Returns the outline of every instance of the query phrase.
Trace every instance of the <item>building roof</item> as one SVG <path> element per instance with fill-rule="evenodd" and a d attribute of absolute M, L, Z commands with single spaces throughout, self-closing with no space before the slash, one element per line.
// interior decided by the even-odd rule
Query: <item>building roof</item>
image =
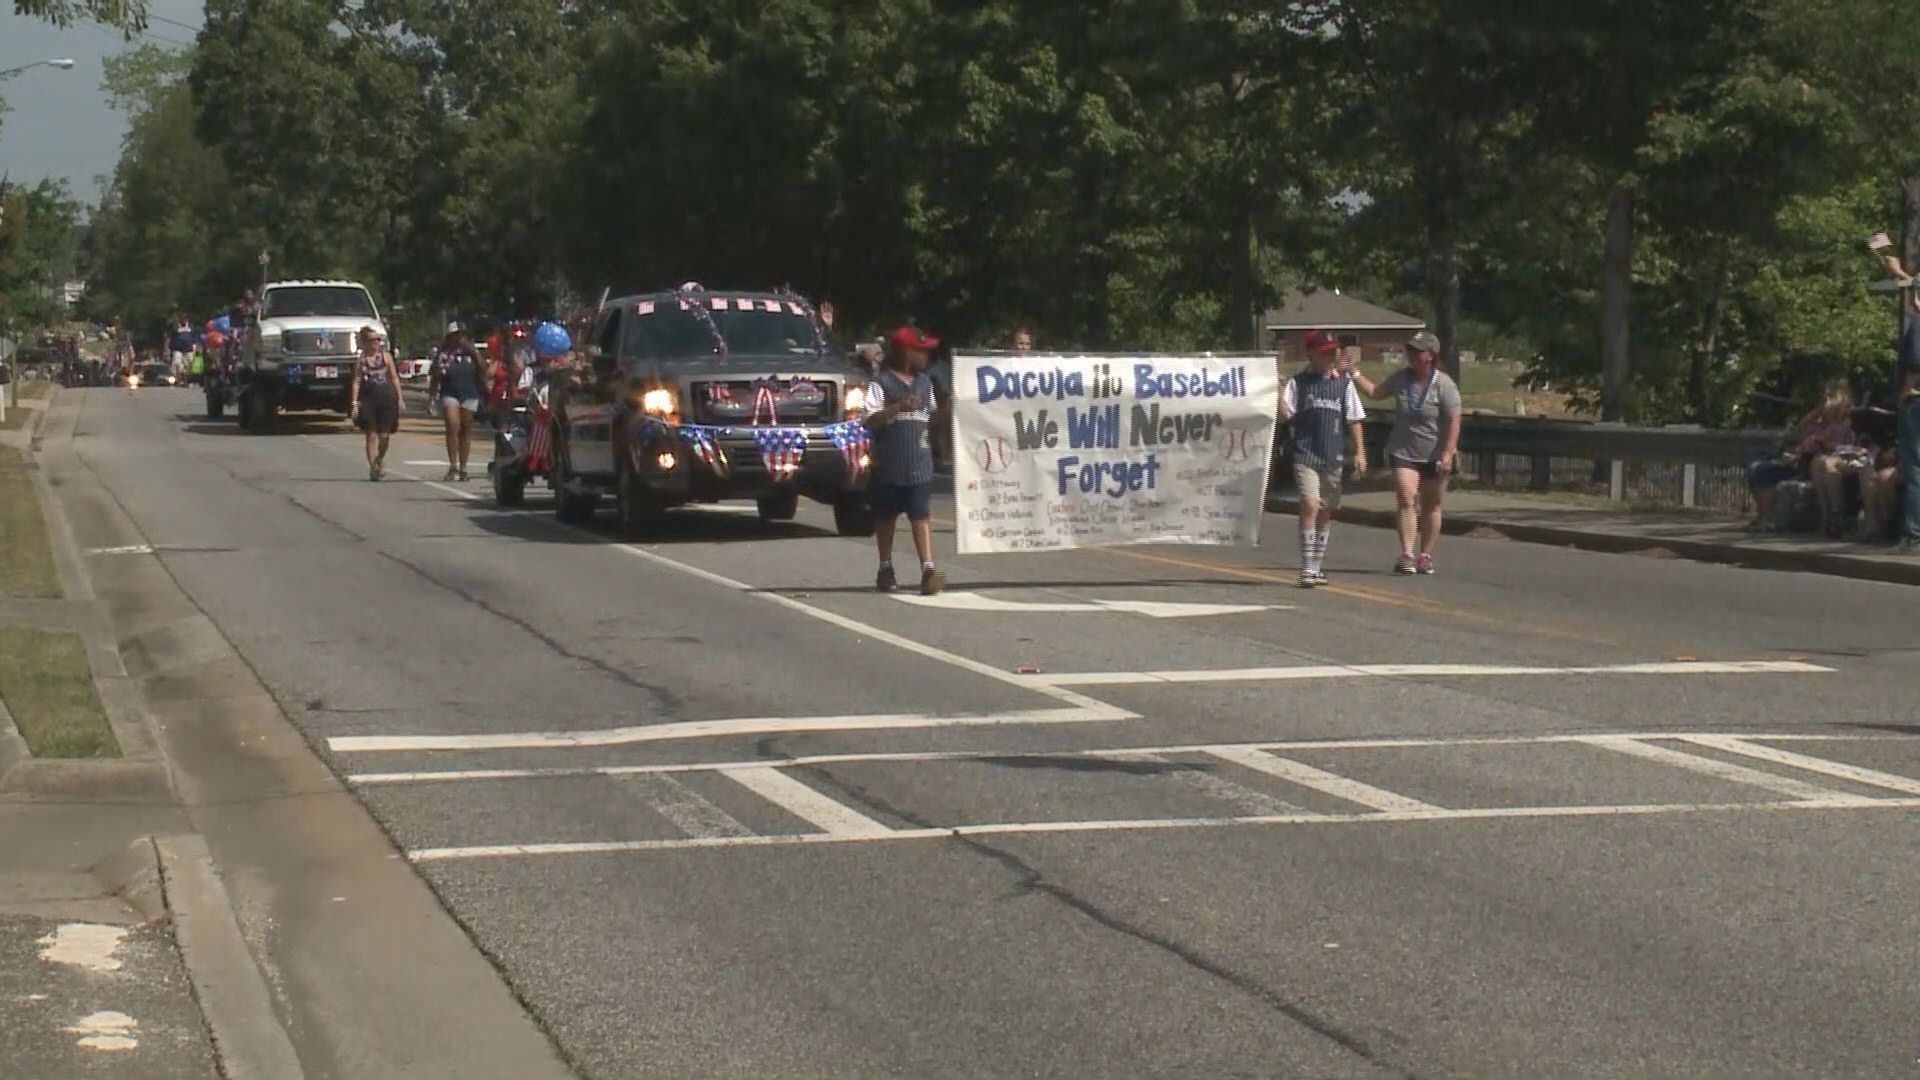
<path fill-rule="evenodd" d="M 1266 331 L 1301 331 L 1311 329 L 1338 331 L 1373 330 L 1416 330 L 1425 328 L 1424 320 L 1403 314 L 1330 290 L 1285 294 L 1278 305 L 1264 314 L 1262 324 Z"/>

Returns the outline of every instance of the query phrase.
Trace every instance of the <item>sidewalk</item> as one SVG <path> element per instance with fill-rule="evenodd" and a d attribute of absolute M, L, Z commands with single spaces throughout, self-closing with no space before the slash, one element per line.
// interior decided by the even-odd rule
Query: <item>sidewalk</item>
<path fill-rule="evenodd" d="M 47 1080 L 102 1077 L 147 1080 L 211 1080 L 219 1075 L 215 1052 L 175 928 L 192 903 L 201 914 L 209 898 L 188 879 L 210 874 L 210 865 L 188 866 L 205 852 L 173 794 L 143 709 L 121 663 L 110 621 L 97 601 L 32 453 L 35 438 L 50 409 L 52 397 L 11 405 L 0 445 L 25 459 L 47 532 L 60 596 L 26 599 L 0 594 L 0 628 L 75 633 L 84 644 L 94 689 L 120 752 L 116 756 L 75 759 L 33 758 L 4 702 L 0 702 L 0 1063 L 7 1075 Z"/>
<path fill-rule="evenodd" d="M 1447 493 L 1444 530 L 1448 534 L 1496 535 L 1507 539 L 1613 553 L 1665 553 L 1697 561 L 1772 570 L 1806 572 L 1920 586 L 1920 557 L 1899 554 L 1892 546 L 1853 543 L 1804 534 L 1755 534 L 1746 532 L 1740 519 L 1693 511 L 1634 513 L 1516 493 L 1466 490 Z M 1335 518 L 1339 521 L 1384 528 L 1397 527 L 1395 493 L 1368 488 L 1348 492 Z M 1267 498 L 1269 512 L 1297 513 L 1297 501 L 1292 491 L 1276 491 Z"/>

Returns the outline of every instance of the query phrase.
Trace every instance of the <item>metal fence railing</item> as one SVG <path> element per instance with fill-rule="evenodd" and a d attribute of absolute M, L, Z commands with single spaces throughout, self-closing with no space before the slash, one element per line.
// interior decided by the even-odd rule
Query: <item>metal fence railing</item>
<path fill-rule="evenodd" d="M 1476 415 L 1464 419 L 1457 474 L 1466 483 L 1499 489 L 1570 492 L 1607 498 L 1616 502 L 1747 514 L 1752 508 L 1745 477 L 1747 463 L 1778 451 L 1786 433 L 1768 430 L 1714 431 L 1690 425 L 1647 428 L 1620 424 Z M 1371 413 L 1366 426 L 1370 459 L 1385 462 L 1384 446 L 1393 422 L 1390 413 Z"/>

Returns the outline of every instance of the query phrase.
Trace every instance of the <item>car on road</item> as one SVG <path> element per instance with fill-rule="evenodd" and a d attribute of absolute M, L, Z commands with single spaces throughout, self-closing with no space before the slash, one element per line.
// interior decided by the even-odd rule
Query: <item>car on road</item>
<path fill-rule="evenodd" d="M 763 521 L 790 521 L 802 495 L 831 506 L 841 535 L 870 535 L 874 529 L 865 494 L 870 461 L 862 414 L 864 378 L 831 349 L 811 304 L 791 292 L 711 291 L 691 284 L 678 290 L 626 296 L 604 304 L 570 366 L 550 373 L 552 465 L 549 477 L 559 519 L 576 522 L 590 518 L 603 498 L 612 498 L 622 532 L 641 533 L 666 508 L 691 503 L 753 498 Z M 518 505 L 527 477 L 518 458 L 505 458 L 490 468 L 497 502 Z"/>
<path fill-rule="evenodd" d="M 136 388 L 141 386 L 156 387 L 169 387 L 179 385 L 179 379 L 167 364 L 150 363 L 137 366 L 126 379 L 128 386 Z"/>
<path fill-rule="evenodd" d="M 328 412 L 347 417 L 353 369 L 359 354 L 361 328 L 372 325 L 386 335 L 387 329 L 369 290 L 360 283 L 341 280 L 289 280 L 265 284 L 260 293 L 257 323 L 247 333 L 234 374 L 234 399 L 239 426 L 248 431 L 261 431 L 279 413 Z"/>

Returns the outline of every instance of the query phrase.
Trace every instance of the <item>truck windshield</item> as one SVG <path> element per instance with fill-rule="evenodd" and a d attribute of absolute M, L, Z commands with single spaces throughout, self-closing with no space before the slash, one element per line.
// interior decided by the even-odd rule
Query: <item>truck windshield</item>
<path fill-rule="evenodd" d="M 714 325 L 725 339 L 728 354 L 761 356 L 818 355 L 817 341 L 810 317 L 791 313 L 783 304 L 778 312 L 763 310 L 771 302 L 753 301 L 754 310 L 737 310 L 738 303 L 730 304 L 728 311 L 709 311 Z M 718 351 L 713 330 L 696 313 L 680 308 L 673 300 L 662 301 L 648 314 L 629 313 L 621 348 L 623 359 L 656 360 L 695 360 L 710 357 Z"/>
<path fill-rule="evenodd" d="M 366 290 L 345 286 L 296 286 L 270 289 L 266 292 L 263 302 L 262 318 L 275 318 L 295 316 L 342 316 L 373 319 L 377 314 Z"/>

